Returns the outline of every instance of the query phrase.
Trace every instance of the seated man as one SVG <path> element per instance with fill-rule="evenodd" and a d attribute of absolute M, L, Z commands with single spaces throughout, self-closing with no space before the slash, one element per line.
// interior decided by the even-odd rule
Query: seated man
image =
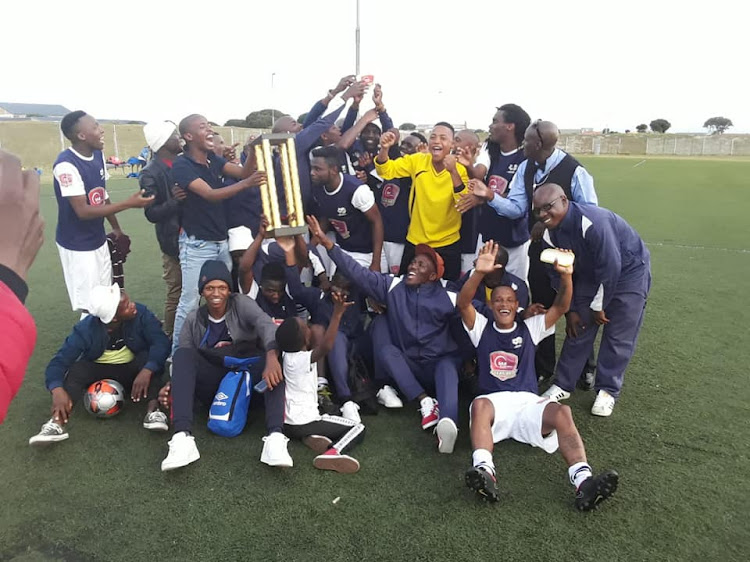
<path fill-rule="evenodd" d="M 419 245 L 404 278 L 371 271 L 357 263 L 330 240 L 322 236 L 320 225 L 311 215 L 307 220 L 312 234 L 320 238 L 338 269 L 368 296 L 378 302 L 386 304 L 386 317 L 388 321 L 387 341 L 373 340 L 373 347 L 380 356 L 380 363 L 408 400 L 420 400 L 421 426 L 426 430 L 435 427 L 440 453 L 452 453 L 457 435 L 458 407 L 458 367 L 457 346 L 450 334 L 450 320 L 455 317 L 455 293 L 445 289 L 439 280 L 444 272 L 444 263 L 439 254 L 427 245 Z M 437 400 L 428 395 L 425 387 L 436 393 Z"/>
<path fill-rule="evenodd" d="M 284 385 L 276 350 L 275 336 L 276 326 L 252 299 L 244 295 L 231 293 L 231 273 L 222 261 L 208 259 L 200 270 L 198 290 L 207 303 L 187 316 L 173 360 L 171 385 L 160 398 L 165 400 L 167 391 L 172 393 L 172 418 L 175 432 L 169 444 L 169 453 L 162 463 L 162 472 L 185 466 L 199 459 L 200 455 L 191 432 L 193 421 L 193 406 L 196 398 L 209 407 L 227 370 L 223 365 L 223 358 L 227 356 L 243 358 L 265 353 L 265 365 L 261 376 L 269 386 L 264 395 L 268 435 L 265 439 L 260 461 L 272 466 L 293 466 L 287 450 L 288 439 L 282 434 L 284 411 Z M 262 347 L 257 347 L 258 340 Z"/>
<path fill-rule="evenodd" d="M 458 305 L 464 326 L 477 350 L 479 365 L 479 387 L 483 395 L 477 397 L 470 406 L 473 466 L 465 475 L 466 484 L 485 499 L 494 502 L 499 500 L 492 454 L 493 444 L 509 438 L 541 448 L 551 454 L 559 448 L 568 468 L 569 479 L 576 489 L 575 507 L 582 511 L 592 510 L 616 491 L 619 476 L 615 471 L 608 471 L 594 477 L 586 456 L 584 446 L 573 420 L 570 409 L 548 398 L 539 398 L 534 362 L 536 344 L 554 331 L 556 321 L 569 309 L 573 292 L 572 281 L 573 266 L 563 267 L 555 262 L 555 269 L 560 275 L 560 287 L 554 302 L 546 313 L 533 316 L 520 323 L 516 322 L 518 303 L 514 290 L 501 285 L 493 289 L 491 299 L 492 319 L 476 312 L 472 300 L 484 277 L 499 268 L 495 263 L 498 246 L 489 240 L 481 249 L 474 273 L 459 294 Z"/>
<path fill-rule="evenodd" d="M 281 237 L 276 241 L 286 254 L 286 280 L 293 299 L 303 305 L 310 312 L 310 322 L 317 327 L 314 333 L 319 336 L 322 329 L 327 329 L 330 324 L 334 310 L 333 294 L 338 294 L 348 299 L 350 298 L 350 281 L 338 270 L 332 278 L 330 291 L 325 292 L 318 288 L 304 286 L 301 282 L 297 265 L 297 253 L 295 249 L 295 240 L 290 237 Z M 355 346 L 364 333 L 362 318 L 358 307 L 348 307 L 340 324 L 334 344 L 327 356 L 328 365 L 338 399 L 341 405 L 342 416 L 357 423 L 361 422 L 358 404 L 352 400 L 352 393 L 348 383 L 348 359 L 350 349 Z M 322 242 L 333 244 L 326 236 Z M 356 303 L 358 298 L 352 298 Z"/>
<path fill-rule="evenodd" d="M 126 392 L 130 392 L 133 402 L 147 399 L 147 413 L 142 425 L 147 429 L 167 431 L 167 416 L 158 409 L 157 397 L 165 362 L 170 350 L 169 340 L 162 330 L 160 321 L 143 305 L 132 301 L 117 285 L 111 286 L 98 286 L 93 289 L 89 298 L 91 304 L 90 315 L 78 322 L 48 366 L 45 373 L 46 385 L 52 396 L 52 418 L 42 426 L 40 433 L 30 438 L 29 445 L 44 445 L 68 439 L 67 425 L 75 401 L 79 400 L 91 384 L 103 379 L 112 379 L 122 384 Z"/>

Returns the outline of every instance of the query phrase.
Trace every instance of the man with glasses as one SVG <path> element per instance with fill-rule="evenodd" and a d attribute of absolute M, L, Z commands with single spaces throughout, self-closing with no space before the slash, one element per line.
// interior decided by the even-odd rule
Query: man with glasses
<path fill-rule="evenodd" d="M 557 367 L 556 382 L 542 395 L 558 401 L 569 397 L 575 386 L 578 375 L 592 352 L 599 327 L 603 329 L 597 367 L 596 385 L 597 395 L 591 411 L 593 415 L 606 417 L 611 414 L 621 389 L 625 370 L 634 352 L 651 284 L 650 254 L 637 232 L 623 219 L 609 210 L 570 201 L 560 186 L 548 182 L 535 191 L 532 202 L 545 229 L 544 240 L 553 246 L 572 249 L 576 255 L 572 303 L 566 317 L 566 337 Z"/>
<path fill-rule="evenodd" d="M 543 246 L 541 239 L 545 229 L 544 224 L 538 221 L 531 208 L 532 197 L 538 187 L 547 183 L 554 183 L 560 186 L 568 200 L 581 204 L 597 205 L 598 201 L 592 177 L 575 158 L 556 147 L 559 135 L 558 127 L 550 121 L 538 120 L 531 124 L 524 134 L 523 147 L 526 160 L 521 163 L 511 182 L 507 198 L 496 197 L 494 192 L 483 183 L 476 180 L 470 181 L 470 191 L 486 200 L 498 215 L 517 220 L 528 213 L 528 224 L 531 235 L 531 243 L 529 249 L 529 272 L 528 279 L 532 302 L 540 303 L 547 307 L 551 306 L 556 294 L 552 286 L 547 267 L 539 259 Z M 540 380 L 553 377 L 555 363 L 555 339 L 553 334 L 541 342 L 537 349 L 535 365 Z M 593 379 L 593 367 L 584 373 L 588 380 Z"/>

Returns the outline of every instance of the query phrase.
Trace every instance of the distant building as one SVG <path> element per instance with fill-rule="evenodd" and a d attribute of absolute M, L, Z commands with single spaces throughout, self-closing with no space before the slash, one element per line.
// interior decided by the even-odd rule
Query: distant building
<path fill-rule="evenodd" d="M 577 129 L 560 129 L 559 132 L 562 135 L 584 135 L 599 134 L 592 128 L 579 128 Z"/>
<path fill-rule="evenodd" d="M 24 120 L 59 121 L 66 114 L 70 112 L 70 110 L 61 105 L 45 104 L 11 103 L 0 102 L 0 119 L 7 120 L 13 119 Z"/>

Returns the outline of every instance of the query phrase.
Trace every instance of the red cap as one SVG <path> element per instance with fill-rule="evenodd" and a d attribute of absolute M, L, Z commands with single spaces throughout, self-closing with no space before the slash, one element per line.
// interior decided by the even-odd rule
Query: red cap
<path fill-rule="evenodd" d="M 415 248 L 415 255 L 424 255 L 430 258 L 434 263 L 438 279 L 444 277 L 445 267 L 443 258 L 437 253 L 435 249 L 425 244 L 418 244 Z"/>

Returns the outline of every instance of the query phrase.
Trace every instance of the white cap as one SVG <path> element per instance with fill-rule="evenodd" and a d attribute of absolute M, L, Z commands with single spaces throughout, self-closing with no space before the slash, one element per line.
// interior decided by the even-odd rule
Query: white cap
<path fill-rule="evenodd" d="M 111 322 L 117 311 L 121 296 L 121 291 L 119 285 L 115 283 L 110 286 L 96 286 L 91 292 L 89 306 L 89 313 L 94 316 L 98 317 L 103 323 L 107 324 Z"/>
<path fill-rule="evenodd" d="M 159 122 L 154 122 L 146 124 L 143 129 L 146 142 L 149 147 L 153 152 L 157 152 L 169 139 L 176 130 L 175 124 L 169 121 L 163 121 Z"/>

